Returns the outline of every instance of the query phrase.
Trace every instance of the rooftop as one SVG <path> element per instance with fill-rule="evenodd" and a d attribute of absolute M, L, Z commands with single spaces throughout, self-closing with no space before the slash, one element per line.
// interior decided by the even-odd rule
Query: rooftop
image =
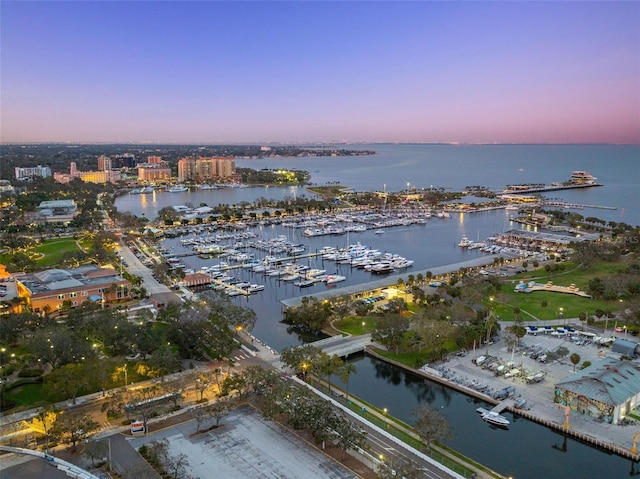
<path fill-rule="evenodd" d="M 621 404 L 640 392 L 640 367 L 629 361 L 607 358 L 557 383 L 556 386 L 607 404 Z"/>

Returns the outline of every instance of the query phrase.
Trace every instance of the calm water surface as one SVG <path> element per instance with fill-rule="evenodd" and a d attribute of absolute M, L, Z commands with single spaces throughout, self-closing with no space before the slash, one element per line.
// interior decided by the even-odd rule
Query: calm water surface
<path fill-rule="evenodd" d="M 349 378 L 349 391 L 382 409 L 386 407 L 390 414 L 410 424 L 414 422 L 410 412 L 426 402 L 446 416 L 455 431 L 455 437 L 446 443 L 454 449 L 504 475 L 519 479 L 547 479 L 551 478 L 578 479 L 621 479 L 629 476 L 632 466 L 638 471 L 640 467 L 628 460 L 595 449 L 547 428 L 507 412 L 502 413 L 512 422 L 508 430 L 492 427 L 482 421 L 475 410 L 479 407 L 492 407 L 486 403 L 368 356 L 360 355 L 350 359 L 356 364 L 357 372 Z M 341 384 L 339 380 L 334 378 L 335 383 Z"/>
<path fill-rule="evenodd" d="M 371 156 L 340 158 L 330 157 L 237 160 L 237 166 L 255 168 L 296 168 L 310 171 L 314 183 L 338 182 L 353 189 L 399 191 L 408 188 L 442 187 L 457 191 L 468 185 L 481 185 L 498 190 L 511 183 L 548 183 L 566 180 L 573 170 L 588 170 L 606 186 L 579 190 L 553 192 L 549 196 L 568 202 L 586 205 L 613 206 L 615 210 L 591 209 L 578 210 L 579 214 L 640 226 L 640 146 L 565 145 L 561 146 L 522 145 L 514 146 L 380 145 L 359 145 L 353 148 L 374 150 L 378 154 Z M 456 430 L 456 437 L 449 442 L 450 446 L 505 475 L 520 479 L 559 478 L 575 479 L 628 478 L 632 465 L 630 461 L 589 447 L 529 421 L 506 414 L 513 423 L 509 431 L 493 429 L 479 419 L 474 409 L 484 404 L 455 391 L 362 355 L 355 359 L 359 372 L 350 379 L 350 391 L 410 423 L 410 411 L 426 401 L 446 414 Z M 299 231 L 277 226 L 256 227 L 255 232 L 264 240 L 284 234 L 293 241 L 306 243 L 311 252 L 327 245 L 340 247 L 357 242 L 385 251 L 401 254 L 416 263 L 402 275 L 475 257 L 482 253 L 462 250 L 456 246 L 462 235 L 477 240 L 519 226 L 509 221 L 510 212 L 500 211 L 454 215 L 448 220 L 433 218 L 425 225 L 389 228 L 380 236 L 370 231 L 342 236 L 302 238 Z M 277 199 L 311 196 L 303 187 L 212 189 L 186 193 L 155 193 L 151 195 L 128 195 L 118 198 L 116 205 L 119 210 L 154 218 L 160 208 L 171 205 L 236 204 L 242 201 L 252 202 L 262 197 Z M 281 300 L 301 295 L 298 287 L 246 271 L 235 275 L 242 279 L 266 285 L 265 291 L 247 298 L 237 297 L 232 300 L 254 309 L 259 317 L 253 334 L 278 350 L 306 340 L 290 333 L 282 322 Z M 358 284 L 374 279 L 369 273 L 331 262 L 308 260 L 309 266 L 345 275 L 348 279 L 336 286 Z M 185 258 L 186 266 L 196 269 L 220 261 Z M 176 239 L 164 241 L 178 252 L 188 250 Z M 308 294 L 328 289 L 326 285 L 318 284 L 301 292 Z"/>

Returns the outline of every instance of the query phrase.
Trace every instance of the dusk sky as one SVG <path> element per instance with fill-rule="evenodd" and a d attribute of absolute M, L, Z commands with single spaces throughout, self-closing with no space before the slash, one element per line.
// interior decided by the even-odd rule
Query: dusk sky
<path fill-rule="evenodd" d="M 547 143 L 640 143 L 640 2 L 158 2 L 20 2 L 3 0 L 0 4 L 1 142 L 173 142 L 196 143 L 390 142 Z"/>

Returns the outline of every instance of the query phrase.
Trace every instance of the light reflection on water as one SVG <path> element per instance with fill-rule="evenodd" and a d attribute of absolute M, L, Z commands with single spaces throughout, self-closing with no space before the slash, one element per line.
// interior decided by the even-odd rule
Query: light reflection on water
<path fill-rule="evenodd" d="M 512 422 L 508 430 L 492 427 L 482 421 L 476 411 L 478 407 L 491 407 L 487 403 L 368 356 L 358 355 L 349 359 L 356 365 L 357 373 L 350 375 L 349 392 L 382 409 L 387 408 L 390 414 L 409 424 L 414 423 L 410 412 L 426 402 L 446 416 L 455 431 L 455 437 L 445 443 L 452 448 L 506 476 L 521 479 L 561 478 L 580 479 L 626 478 L 633 465 L 632 461 L 598 450 L 553 430 L 507 412 L 502 414 Z M 345 387 L 336 376 L 331 381 Z"/>

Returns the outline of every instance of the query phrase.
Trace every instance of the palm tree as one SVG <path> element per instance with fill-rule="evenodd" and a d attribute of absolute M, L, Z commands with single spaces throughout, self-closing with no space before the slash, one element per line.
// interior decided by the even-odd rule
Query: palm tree
<path fill-rule="evenodd" d="M 339 373 L 341 379 L 346 385 L 346 400 L 349 401 L 349 383 L 350 375 L 356 373 L 357 371 L 355 364 L 351 362 L 345 361 L 340 368 Z"/>
<path fill-rule="evenodd" d="M 576 366 L 580 361 L 580 355 L 576 353 L 572 353 L 570 357 L 570 360 L 573 365 L 573 369 L 575 373 L 576 367 Z"/>

